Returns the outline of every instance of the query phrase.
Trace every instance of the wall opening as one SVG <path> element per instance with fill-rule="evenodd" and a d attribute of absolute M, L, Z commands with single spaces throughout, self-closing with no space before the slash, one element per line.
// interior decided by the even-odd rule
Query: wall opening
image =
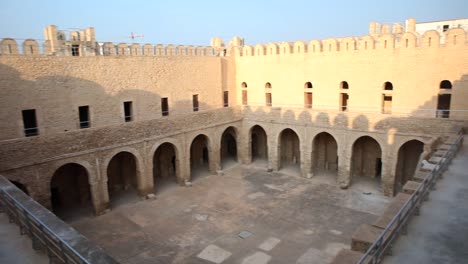
<path fill-rule="evenodd" d="M 312 171 L 314 175 L 325 174 L 329 174 L 336 175 L 338 168 L 338 164 L 337 143 L 333 136 L 326 132 L 323 132 L 314 137 L 313 144 L 313 149 L 312 156 L 313 160 L 312 167 Z"/>
<path fill-rule="evenodd" d="M 23 123 L 24 127 L 24 133 L 26 137 L 34 136 L 39 135 L 39 130 L 37 124 L 36 113 L 35 109 L 30 109 L 26 110 L 22 110 Z"/>
<path fill-rule="evenodd" d="M 451 98 L 451 94 L 439 94 L 438 97 L 437 109 L 436 116 L 440 118 L 449 118 L 450 114 L 450 108 Z"/>
<path fill-rule="evenodd" d="M 72 44 L 71 49 L 72 56 L 77 56 L 81 55 L 79 53 L 79 45 L 73 45 Z"/>
<path fill-rule="evenodd" d="M 199 111 L 199 107 L 198 94 L 195 94 L 192 96 L 193 110 L 195 112 Z"/>
<path fill-rule="evenodd" d="M 223 107 L 228 107 L 229 105 L 229 91 L 224 91 L 223 94 Z"/>
<path fill-rule="evenodd" d="M 284 129 L 280 135 L 279 150 L 278 152 L 280 156 L 278 165 L 279 169 L 290 169 L 297 172 L 300 168 L 300 162 L 301 164 L 300 155 L 300 144 L 299 139 L 296 133 L 291 129 Z"/>
<path fill-rule="evenodd" d="M 238 159 L 237 154 L 237 144 L 236 140 L 237 136 L 235 129 L 233 127 L 229 127 L 223 132 L 221 140 L 221 165 L 223 169 L 230 167 L 236 164 L 237 164 Z"/>
<path fill-rule="evenodd" d="M 166 96 L 165 98 L 161 98 L 161 108 L 162 116 L 168 116 L 169 114 L 169 110 L 168 99 Z"/>
<path fill-rule="evenodd" d="M 305 92 L 304 95 L 304 107 L 307 108 L 312 108 L 313 99 L 313 95 L 312 92 Z"/>
<path fill-rule="evenodd" d="M 271 89 L 272 87 L 271 83 L 269 82 L 268 81 L 265 85 L 265 88 Z"/>
<path fill-rule="evenodd" d="M 305 89 L 312 89 L 313 87 L 312 83 L 310 82 L 306 82 L 304 86 Z"/>
<path fill-rule="evenodd" d="M 393 86 L 391 82 L 385 82 L 384 85 L 384 90 L 393 90 Z"/>
<path fill-rule="evenodd" d="M 128 152 L 120 152 L 113 157 L 110 161 L 107 168 L 108 185 L 108 189 L 110 202 L 111 207 L 115 207 L 129 202 L 136 201 L 138 198 L 137 188 L 138 190 L 137 181 L 137 168 L 136 157 L 132 153 Z"/>
<path fill-rule="evenodd" d="M 246 82 L 242 82 L 241 87 L 244 89 L 246 89 L 248 86 Z"/>
<path fill-rule="evenodd" d="M 391 114 L 392 110 L 392 97 L 391 95 L 387 95 L 383 94 L 382 97 L 382 110 L 381 110 L 383 114 Z"/>
<path fill-rule="evenodd" d="M 192 142 L 190 149 L 190 156 L 191 176 L 192 182 L 196 178 L 200 176 L 204 176 L 210 174 L 209 167 L 209 157 L 208 140 L 207 136 L 203 135 L 198 135 Z"/>
<path fill-rule="evenodd" d="M 251 147 L 251 160 L 252 162 L 261 161 L 267 161 L 268 159 L 268 149 L 267 136 L 265 131 L 261 126 L 255 125 L 255 126 L 251 128 L 250 132 L 251 140 L 250 149 Z"/>
<path fill-rule="evenodd" d="M 29 192 L 26 186 L 23 184 L 19 182 L 11 180 L 8 180 L 13 184 L 19 189 L 25 193 L 27 195 L 29 195 Z"/>
<path fill-rule="evenodd" d="M 159 192 L 168 188 L 172 186 L 176 186 L 178 181 L 177 178 L 177 165 L 176 150 L 174 145 L 166 142 L 160 145 L 155 152 L 153 159 L 153 174 L 154 186 L 155 192 Z"/>
<path fill-rule="evenodd" d="M 90 126 L 90 119 L 89 110 L 89 106 L 79 106 L 79 110 L 78 108 L 79 114 L 79 125 L 80 129 L 87 128 L 91 127 Z"/>
<path fill-rule="evenodd" d="M 452 89 L 452 85 L 450 81 L 447 80 L 443 80 L 440 84 L 440 89 Z"/>
<path fill-rule="evenodd" d="M 371 137 L 367 136 L 363 136 L 356 140 L 353 145 L 352 159 L 351 170 L 352 176 L 361 177 L 373 178 L 380 179 L 381 175 L 382 161 L 381 163 L 382 153 L 381 148 L 379 144 L 376 140 Z"/>
<path fill-rule="evenodd" d="M 402 145 L 399 149 L 395 174 L 395 194 L 401 191 L 404 185 L 407 181 L 412 179 L 424 148 L 424 143 L 418 140 L 411 140 Z"/>
<path fill-rule="evenodd" d="M 248 91 L 246 90 L 242 90 L 242 104 L 244 105 L 248 105 Z"/>
<path fill-rule="evenodd" d="M 124 118 L 125 122 L 129 122 L 133 120 L 133 114 L 132 103 L 131 101 L 127 101 L 125 102 L 124 103 Z"/>
<path fill-rule="evenodd" d="M 71 221 L 84 216 L 89 216 L 93 214 L 93 208 L 91 198 L 88 172 L 83 166 L 74 163 L 70 163 L 62 166 L 56 170 L 50 182 L 51 202 L 53 213 L 63 220 L 67 221 Z"/>
<path fill-rule="evenodd" d="M 343 89 L 349 89 L 349 86 L 347 82 L 346 81 L 342 81 L 340 84 L 340 88 Z"/>
<path fill-rule="evenodd" d="M 349 95 L 346 93 L 341 93 L 340 96 L 340 111 L 347 111 L 348 109 L 348 105 Z"/>
<path fill-rule="evenodd" d="M 265 104 L 267 107 L 271 107 L 272 105 L 272 94 L 270 93 L 265 93 Z"/>

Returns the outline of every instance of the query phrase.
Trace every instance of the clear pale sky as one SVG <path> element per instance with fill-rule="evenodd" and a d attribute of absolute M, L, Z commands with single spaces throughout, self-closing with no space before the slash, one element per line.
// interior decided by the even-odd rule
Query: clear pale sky
<path fill-rule="evenodd" d="M 185 0 L 167 1 L 141 1 L 69 0 L 54 1 L 44 0 L 3 0 L 0 6 L 0 38 L 9 37 L 21 39 L 30 38 L 43 39 L 43 28 L 52 23 L 63 29 L 84 28 L 95 26 L 97 41 L 130 42 L 129 33 L 144 34 L 145 38 L 135 42 L 146 43 L 209 45 L 210 37 L 221 36 L 226 44 L 234 35 L 244 37 L 247 44 L 301 40 L 322 39 L 330 37 L 359 36 L 367 34 L 369 21 L 383 22 L 391 24 L 397 22 L 404 23 L 405 19 L 412 17 L 418 22 L 422 22 L 463 18 L 468 18 L 468 0 L 394 0 L 390 1 L 374 0 L 356 0 L 352 1 L 324 0 L 319 1 L 313 0 L 259 0 L 211 1 L 205 0 L 191 1 Z"/>

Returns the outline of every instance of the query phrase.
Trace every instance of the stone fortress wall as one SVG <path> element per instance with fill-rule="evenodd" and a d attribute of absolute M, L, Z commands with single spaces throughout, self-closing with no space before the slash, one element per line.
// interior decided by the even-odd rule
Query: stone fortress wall
<path fill-rule="evenodd" d="M 182 184 L 191 180 L 193 151 L 190 147 L 199 135 L 206 135 L 210 172 L 222 170 L 223 140 L 227 128 L 233 128 L 238 162 L 248 165 L 258 153 L 253 153 L 253 131 L 261 126 L 266 135 L 263 157 L 267 159 L 268 169 L 279 170 L 286 161 L 299 166 L 300 174 L 306 177 L 314 174 L 315 166 L 319 163 L 315 139 L 325 131 L 336 141 L 336 156 L 325 162 L 336 171 L 338 184 L 344 188 L 351 185 L 354 171 L 363 172 L 374 166 L 375 158 L 381 159 L 381 190 L 388 195 L 394 194 L 400 147 L 414 139 L 424 144 L 424 154 L 430 153 L 432 144 L 442 135 L 457 132 L 460 127 L 466 126 L 468 103 L 468 47 L 464 29 L 448 29 L 443 44 L 439 33 L 431 30 L 419 36 L 411 27 L 395 26 L 390 34 L 390 27 L 371 23 L 369 36 L 287 43 L 247 46 L 237 36 L 225 47 L 220 38 L 213 38 L 211 47 L 202 48 L 175 46 L 96 43 L 91 30 L 87 31 L 89 38 L 55 44 L 50 41 L 44 44 L 45 52 L 40 52 L 38 41 L 24 40 L 21 55 L 15 40 L 5 39 L 1 40 L 0 71 L 1 98 L 0 131 L 0 172 L 10 179 L 25 184 L 32 197 L 50 207 L 50 183 L 55 171 L 67 164 L 78 164 L 86 169 L 93 206 L 97 214 L 109 207 L 108 178 L 110 161 L 121 152 L 131 153 L 136 163 L 136 187 L 141 196 L 153 192 L 154 155 L 159 146 L 167 142 L 175 147 L 177 179 Z M 39 136 L 24 138 L 21 113 L 23 109 L 36 109 Z M 450 115 L 437 119 L 437 99 L 440 94 L 451 94 Z M 355 142 L 366 137 L 375 140 L 379 147 L 368 150 L 373 161 L 366 165 L 366 150 L 355 150 Z M 90 128 L 79 129 L 78 106 L 90 106 Z M 122 102 L 133 102 L 133 121 L 125 122 Z M 161 98 L 169 98 L 169 116 L 162 115 Z M 384 96 L 392 98 L 389 112 L 383 110 Z M 199 111 L 194 112 L 192 98 L 196 93 L 199 97 Z M 440 89 L 441 81 L 450 81 L 450 89 Z M 343 108 L 342 94 L 348 94 L 347 105 Z M 385 82 L 392 83 L 392 90 L 385 89 Z M 298 137 L 297 147 L 293 144 L 294 134 Z M 272 97 L 269 105 L 266 101 L 266 93 Z M 79 52 L 73 51 L 73 45 L 78 45 Z M 294 132 L 284 133 L 288 128 Z"/>

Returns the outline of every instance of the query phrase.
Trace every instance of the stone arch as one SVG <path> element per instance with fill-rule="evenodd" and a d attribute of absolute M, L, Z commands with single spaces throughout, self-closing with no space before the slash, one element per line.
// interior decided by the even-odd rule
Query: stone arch
<path fill-rule="evenodd" d="M 322 52 L 322 42 L 318 40 L 312 40 L 309 42 L 308 51 L 310 53 L 318 53 Z"/>
<path fill-rule="evenodd" d="M 153 169 L 152 171 L 153 175 L 153 185 L 155 190 L 160 191 L 166 187 L 170 186 L 172 184 L 182 184 L 181 176 L 180 171 L 179 153 L 177 146 L 171 142 L 166 141 L 158 145 L 154 152 L 152 161 Z"/>
<path fill-rule="evenodd" d="M 277 55 L 278 53 L 278 46 L 276 44 L 272 43 L 271 43 L 267 45 L 266 50 L 267 48 L 266 54 L 269 55 Z"/>
<path fill-rule="evenodd" d="M 29 192 L 27 186 L 18 181 L 8 179 L 11 183 L 15 185 L 16 187 L 22 191 L 27 195 L 29 196 Z"/>
<path fill-rule="evenodd" d="M 1 54 L 4 55 L 15 55 L 19 53 L 18 48 L 17 42 L 13 39 L 9 38 L 5 38 L 4 40 L 3 38 L 0 44 L 1 46 Z"/>
<path fill-rule="evenodd" d="M 388 81 L 384 82 L 383 86 L 383 90 L 393 90 L 394 88 L 392 83 Z"/>
<path fill-rule="evenodd" d="M 304 88 L 307 89 L 312 89 L 313 87 L 312 82 L 307 82 L 304 84 Z"/>
<path fill-rule="evenodd" d="M 360 47 L 358 48 L 361 50 L 371 50 L 375 49 L 375 39 L 371 36 L 366 36 L 362 37 L 359 43 Z"/>
<path fill-rule="evenodd" d="M 305 53 L 307 52 L 307 46 L 305 42 L 303 41 L 297 41 L 294 43 L 293 52 L 294 53 L 298 54 Z"/>
<path fill-rule="evenodd" d="M 238 130 L 232 126 L 228 126 L 223 132 L 221 136 L 220 145 L 221 165 L 223 169 L 233 164 L 238 162 Z"/>
<path fill-rule="evenodd" d="M 399 192 L 407 181 L 412 179 L 413 176 L 423 153 L 425 144 L 422 141 L 415 139 L 407 141 L 399 147 L 398 152 L 395 174 L 395 193 Z"/>
<path fill-rule="evenodd" d="M 454 28 L 446 31 L 446 37 L 445 42 L 447 46 L 464 45 L 465 45 L 466 37 L 466 32 L 461 28 Z"/>
<path fill-rule="evenodd" d="M 28 39 L 23 42 L 23 55 L 40 55 L 40 51 L 38 42 L 36 40 L 30 39 Z"/>
<path fill-rule="evenodd" d="M 272 87 L 271 83 L 270 82 L 266 82 L 265 84 L 265 88 L 267 89 L 271 89 Z"/>
<path fill-rule="evenodd" d="M 340 84 L 340 89 L 345 89 L 345 90 L 349 89 L 349 85 L 347 81 L 342 81 Z"/>
<path fill-rule="evenodd" d="M 264 56 L 265 54 L 265 47 L 263 45 L 259 44 L 258 43 L 255 47 L 255 56 Z"/>
<path fill-rule="evenodd" d="M 326 52 L 334 52 L 339 51 L 339 44 L 336 39 L 332 38 L 331 39 L 327 39 L 323 41 L 323 51 Z"/>
<path fill-rule="evenodd" d="M 280 49 L 279 53 L 282 54 L 288 54 L 292 53 L 291 46 L 288 42 L 284 42 L 279 45 L 279 51 Z"/>
<path fill-rule="evenodd" d="M 441 82 L 439 86 L 440 89 L 452 89 L 452 83 L 448 80 L 445 80 L 441 81 Z"/>
<path fill-rule="evenodd" d="M 321 132 L 315 136 L 313 140 L 312 155 L 312 172 L 316 175 L 320 173 L 332 173 L 336 174 L 338 167 L 338 145 L 336 140 L 330 133 L 326 132 Z"/>
<path fill-rule="evenodd" d="M 143 192 L 143 182 L 141 170 L 142 166 L 141 159 L 137 153 L 128 148 L 124 149 L 115 150 L 113 154 L 104 164 L 106 165 L 107 184 L 108 188 L 110 205 L 114 207 L 124 203 L 130 200 L 136 200 L 138 197 L 138 192 Z"/>
<path fill-rule="evenodd" d="M 431 30 L 424 32 L 424 33 L 422 37 L 422 46 L 425 47 L 439 47 L 440 45 L 440 37 L 439 33 L 435 30 Z"/>
<path fill-rule="evenodd" d="M 341 51 L 350 52 L 356 50 L 356 41 L 354 37 L 346 37 L 348 38 L 344 38 L 340 43 Z"/>
<path fill-rule="evenodd" d="M 198 134 L 192 141 L 190 147 L 190 161 L 191 179 L 192 181 L 197 177 L 209 174 L 210 170 L 210 159 L 213 157 L 210 157 L 211 151 L 211 146 L 210 141 L 208 136 L 204 134 Z"/>
<path fill-rule="evenodd" d="M 351 171 L 351 176 L 378 178 L 380 178 L 382 173 L 382 148 L 377 140 L 370 136 L 362 136 L 355 140 L 352 146 Z"/>
<path fill-rule="evenodd" d="M 262 161 L 268 161 L 268 138 L 265 130 L 262 126 L 258 125 L 253 125 L 249 130 L 249 136 L 250 142 L 249 146 L 251 162 Z"/>
<path fill-rule="evenodd" d="M 244 89 L 248 88 L 248 86 L 246 82 L 242 82 L 241 84 L 241 88 Z"/>
<path fill-rule="evenodd" d="M 70 220 L 78 216 L 88 215 L 92 215 L 93 210 L 89 180 L 89 171 L 81 165 L 77 163 L 66 163 L 58 168 L 54 173 L 50 181 L 51 203 L 53 212 L 60 218 L 64 220 Z"/>
<path fill-rule="evenodd" d="M 415 48 L 417 44 L 417 38 L 415 34 L 411 32 L 405 32 L 401 37 L 399 40 L 400 47 L 405 48 Z"/>
<path fill-rule="evenodd" d="M 245 45 L 244 47 L 243 45 L 242 52 L 242 56 L 254 56 L 253 52 L 253 48 L 251 46 L 247 45 Z"/>
<path fill-rule="evenodd" d="M 300 149 L 300 140 L 298 135 L 293 129 L 289 128 L 285 128 L 279 133 L 278 138 L 278 169 L 283 169 L 292 168 L 295 170 L 300 169 L 301 160 Z"/>

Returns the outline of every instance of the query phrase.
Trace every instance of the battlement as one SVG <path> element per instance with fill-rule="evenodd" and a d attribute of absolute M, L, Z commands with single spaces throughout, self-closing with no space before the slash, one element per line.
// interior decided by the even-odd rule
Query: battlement
<path fill-rule="evenodd" d="M 41 43 L 37 40 L 31 39 L 24 40 L 20 45 L 15 39 L 9 38 L 0 39 L 0 55 L 48 56 L 219 56 L 221 49 L 209 46 L 190 46 L 179 45 L 145 44 L 141 45 L 136 43 L 118 43 L 106 42 L 102 43 L 89 41 L 81 42 L 81 45 L 64 45 L 54 49 L 49 41 L 45 41 Z"/>
<path fill-rule="evenodd" d="M 376 50 L 405 50 L 419 48 L 437 48 L 459 46 L 463 46 L 467 45 L 467 31 L 461 28 L 455 28 L 445 31 L 443 37 L 437 30 L 430 30 L 425 32 L 421 35 L 415 32 L 401 32 L 399 28 L 395 33 L 390 33 L 390 28 L 382 27 L 387 29 L 379 30 L 386 33 L 373 34 L 360 37 L 332 38 L 321 40 L 312 40 L 308 42 L 303 41 L 274 43 L 250 45 L 245 45 L 241 47 L 233 47 L 233 54 L 236 56 L 250 57 L 248 56 L 267 56 L 276 55 L 299 54 L 347 53 Z"/>

